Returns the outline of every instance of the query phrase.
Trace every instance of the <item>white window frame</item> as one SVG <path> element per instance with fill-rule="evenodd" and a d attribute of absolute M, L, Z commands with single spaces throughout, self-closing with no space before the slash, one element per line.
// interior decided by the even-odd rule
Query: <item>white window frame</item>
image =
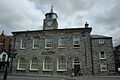
<path fill-rule="evenodd" d="M 104 44 L 105 43 L 104 39 L 99 39 L 99 44 Z"/>
<path fill-rule="evenodd" d="M 8 57 L 7 53 L 6 52 L 2 52 L 0 56 L 0 61 L 2 61 L 3 55 L 6 55 L 5 61 L 7 61 Z"/>
<path fill-rule="evenodd" d="M 33 69 L 32 66 L 33 62 L 32 64 L 33 57 L 30 61 L 30 70 L 38 71 L 37 70 L 39 69 L 37 68 L 38 69 Z M 38 59 L 37 60 L 38 62 Z M 38 64 L 38 63 L 37 62 L 37 64 Z"/>
<path fill-rule="evenodd" d="M 75 60 L 74 58 L 72 67 L 74 70 L 74 65 L 76 64 L 77 65 L 81 65 L 81 63 L 79 59 L 76 60 L 79 60 L 79 63 L 75 63 L 75 62 L 76 58 Z"/>
<path fill-rule="evenodd" d="M 100 52 L 99 53 L 99 57 L 100 59 L 106 59 L 106 52 L 102 51 Z M 102 58 L 102 57 L 101 53 L 104 52 L 104 58 Z"/>
<path fill-rule="evenodd" d="M 100 71 L 107 71 L 107 66 L 106 64 L 100 64 Z M 105 67 L 106 69 L 104 70 L 101 68 Z"/>
<path fill-rule="evenodd" d="M 27 48 L 22 46 L 23 44 L 23 39 L 21 37 L 20 48 L 21 49 L 25 49 Z"/>
<path fill-rule="evenodd" d="M 51 62 L 51 69 L 45 69 L 45 58 L 43 61 L 43 71 L 52 71 L 53 69 L 53 62 L 50 58 Z"/>
<path fill-rule="evenodd" d="M 52 38 L 51 37 L 47 37 L 45 39 L 45 48 L 53 48 L 52 47 Z M 50 38 L 51 40 L 50 44 L 51 42 L 51 46 L 49 47 L 47 46 L 48 40 L 48 38 Z"/>
<path fill-rule="evenodd" d="M 34 38 L 33 40 L 33 44 L 32 48 L 34 49 L 38 49 L 39 47 L 39 40 L 38 42 L 38 47 L 35 47 L 34 45 L 36 40 L 38 40 L 36 39 L 40 40 L 38 38 Z"/>
<path fill-rule="evenodd" d="M 57 71 L 67 71 L 67 60 L 65 58 L 66 64 L 66 69 L 59 69 L 59 60 L 61 59 L 57 60 Z"/>
<path fill-rule="evenodd" d="M 79 48 L 80 47 L 80 38 L 81 37 L 77 36 L 79 37 L 75 36 L 73 38 L 73 46 L 75 48 Z M 76 41 L 78 41 L 79 43 L 77 44 L 74 43 Z M 79 45 L 79 47 L 75 47 L 75 45 Z"/>
<path fill-rule="evenodd" d="M 17 68 L 17 70 L 25 70 L 25 68 L 20 68 L 20 63 L 21 57 L 18 61 Z"/>
<path fill-rule="evenodd" d="M 58 48 L 65 48 L 65 36 L 60 36 L 59 39 Z M 64 38 L 64 44 L 61 44 L 61 38 Z"/>

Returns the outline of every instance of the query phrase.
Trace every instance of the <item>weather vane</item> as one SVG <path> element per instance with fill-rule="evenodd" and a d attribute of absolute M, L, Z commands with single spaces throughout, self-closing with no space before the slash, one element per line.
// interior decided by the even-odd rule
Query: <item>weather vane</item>
<path fill-rule="evenodd" d="M 51 0 L 51 12 L 53 12 L 53 0 Z"/>

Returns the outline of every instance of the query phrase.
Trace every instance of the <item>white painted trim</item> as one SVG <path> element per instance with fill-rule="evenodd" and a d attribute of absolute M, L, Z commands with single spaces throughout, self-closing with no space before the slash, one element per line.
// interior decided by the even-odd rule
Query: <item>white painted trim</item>
<path fill-rule="evenodd" d="M 38 49 L 40 47 L 36 47 L 34 46 L 35 40 L 36 39 L 38 38 L 33 38 L 32 42 L 33 40 L 32 47 L 34 49 Z M 39 43 L 38 42 L 38 44 L 39 44 Z"/>
<path fill-rule="evenodd" d="M 30 70 L 35 71 L 36 71 L 40 69 L 33 69 L 31 68 L 32 64 L 32 60 L 34 59 L 31 59 L 30 62 Z"/>
<path fill-rule="evenodd" d="M 99 54 L 99 59 L 106 59 L 106 54 L 105 50 L 104 52 L 103 50 L 104 53 L 104 57 L 105 56 L 104 58 L 101 57 L 101 53 L 102 51 L 100 51 Z"/>
<path fill-rule="evenodd" d="M 57 71 L 67 71 L 67 60 L 65 58 L 66 64 L 66 69 L 59 69 L 59 60 L 57 60 Z"/>
<path fill-rule="evenodd" d="M 66 48 L 65 44 L 66 40 L 65 41 L 65 36 L 59 36 L 58 44 L 58 48 Z M 60 39 L 63 38 L 64 38 L 64 42 L 63 46 L 61 45 L 60 44 Z"/>
<path fill-rule="evenodd" d="M 47 38 L 49 37 L 46 37 L 45 40 L 45 48 L 52 48 L 52 38 L 50 36 L 51 40 L 51 47 L 48 47 L 46 46 L 47 42 Z"/>
<path fill-rule="evenodd" d="M 79 37 L 75 37 L 74 35 L 73 40 L 73 48 L 79 48 L 80 46 L 80 38 Z M 79 44 L 75 44 L 74 41 L 77 41 L 75 40 L 79 41 Z M 79 47 L 74 47 L 74 45 L 79 45 Z"/>
<path fill-rule="evenodd" d="M 20 49 L 27 49 L 24 47 L 22 47 L 23 39 L 21 37 L 20 44 Z"/>
<path fill-rule="evenodd" d="M 19 68 L 20 61 L 21 57 L 18 61 L 17 68 L 17 70 L 25 70 L 25 68 Z"/>
<path fill-rule="evenodd" d="M 43 63 L 43 71 L 52 71 L 53 69 L 53 60 L 51 64 L 51 69 L 45 69 L 45 65 L 44 67 L 45 63 L 44 61 L 46 60 L 44 58 Z"/>
<path fill-rule="evenodd" d="M 99 44 L 104 44 L 105 43 L 104 39 L 99 39 Z"/>
<path fill-rule="evenodd" d="M 76 64 L 77 65 L 81 65 L 81 63 L 74 63 L 75 59 L 74 58 L 72 67 L 74 70 L 74 65 Z M 80 61 L 79 58 L 78 60 Z"/>
<path fill-rule="evenodd" d="M 100 71 L 107 71 L 107 66 L 108 65 L 102 64 L 100 64 Z M 102 70 L 102 67 L 105 67 L 106 69 L 106 70 Z"/>
<path fill-rule="evenodd" d="M 7 53 L 3 51 L 0 55 L 0 61 L 2 61 L 3 55 L 6 55 L 5 61 L 7 62 L 8 57 Z"/>

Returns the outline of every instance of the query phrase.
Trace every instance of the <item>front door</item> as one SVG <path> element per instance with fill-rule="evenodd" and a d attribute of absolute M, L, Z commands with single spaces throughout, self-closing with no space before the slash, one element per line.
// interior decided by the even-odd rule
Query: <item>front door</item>
<path fill-rule="evenodd" d="M 75 76 L 78 76 L 79 75 L 80 67 L 80 61 L 77 59 L 75 59 L 74 62 L 74 72 Z"/>

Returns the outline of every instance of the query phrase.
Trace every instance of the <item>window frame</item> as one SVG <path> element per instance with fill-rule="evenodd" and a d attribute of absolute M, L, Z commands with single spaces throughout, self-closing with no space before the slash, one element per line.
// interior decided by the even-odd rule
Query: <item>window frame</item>
<path fill-rule="evenodd" d="M 38 49 L 39 47 L 39 38 L 33 38 L 33 43 L 32 48 L 34 49 Z M 35 47 L 35 40 L 37 43 L 38 47 Z"/>
<path fill-rule="evenodd" d="M 64 58 L 60 58 L 58 61 L 57 59 L 57 71 L 67 71 L 67 64 L 67 60 Z M 59 60 L 61 59 L 62 61 L 64 59 L 65 61 L 65 66 L 66 68 L 64 69 L 60 69 L 59 64 Z"/>
<path fill-rule="evenodd" d="M 80 37 L 76 36 L 74 36 L 73 39 L 73 46 L 74 48 L 79 48 L 80 46 Z M 75 43 L 75 41 L 78 41 L 78 44 Z M 76 46 L 77 47 L 75 47 L 75 46 Z"/>
<path fill-rule="evenodd" d="M 27 43 L 26 39 L 21 38 L 20 47 L 20 49 L 26 49 L 26 41 Z M 23 40 L 25 40 L 24 46 L 25 45 L 23 48 Z"/>
<path fill-rule="evenodd" d="M 104 44 L 105 42 L 105 40 L 103 39 L 99 39 L 99 44 Z"/>
<path fill-rule="evenodd" d="M 99 57 L 100 59 L 106 59 L 106 53 L 103 51 L 102 51 L 100 52 L 99 53 Z M 104 58 L 102 56 L 102 52 L 104 53 L 103 56 L 104 54 Z"/>
<path fill-rule="evenodd" d="M 43 71 L 52 71 L 53 69 L 53 62 L 50 57 L 45 57 L 43 61 Z M 51 61 L 52 62 L 46 64 L 52 66 L 51 67 L 51 69 L 45 69 L 45 65 L 46 67 L 45 63 L 46 65 L 45 60 L 47 59 Z"/>
<path fill-rule="evenodd" d="M 3 61 L 3 55 L 7 55 L 5 57 L 5 62 L 7 62 L 8 56 L 8 54 L 7 53 L 3 51 L 0 56 L 0 61 Z"/>
<path fill-rule="evenodd" d="M 38 69 L 39 68 L 34 69 L 36 68 L 32 68 L 33 62 L 33 59 L 36 59 L 37 61 L 37 63 L 33 63 L 35 64 L 38 66 L 38 59 L 36 58 L 32 58 L 30 61 L 30 70 L 32 70 L 37 71 Z"/>
<path fill-rule="evenodd" d="M 45 48 L 52 48 L 52 38 L 50 37 L 46 37 L 45 40 Z M 48 45 L 46 44 L 51 45 L 50 47 L 46 46 Z M 48 42 L 48 39 L 50 39 L 50 42 Z"/>
<path fill-rule="evenodd" d="M 107 71 L 108 69 L 107 70 L 107 65 L 105 64 L 100 64 L 100 71 Z M 106 70 L 103 70 L 103 66 L 105 69 Z"/>
<path fill-rule="evenodd" d="M 24 64 L 26 63 L 26 60 L 24 58 L 21 58 L 18 60 L 18 64 L 17 64 L 17 70 L 26 70 L 26 67 L 25 68 L 20 68 L 20 60 L 23 59 L 25 60 L 25 63 Z M 26 66 L 26 65 L 25 65 Z"/>
<path fill-rule="evenodd" d="M 65 44 L 66 41 L 65 36 L 59 36 L 59 38 L 58 42 L 59 40 L 58 44 L 58 48 L 65 48 L 66 47 Z M 62 42 L 63 41 L 65 42 Z M 62 44 L 61 45 L 61 43 L 62 43 Z"/>

